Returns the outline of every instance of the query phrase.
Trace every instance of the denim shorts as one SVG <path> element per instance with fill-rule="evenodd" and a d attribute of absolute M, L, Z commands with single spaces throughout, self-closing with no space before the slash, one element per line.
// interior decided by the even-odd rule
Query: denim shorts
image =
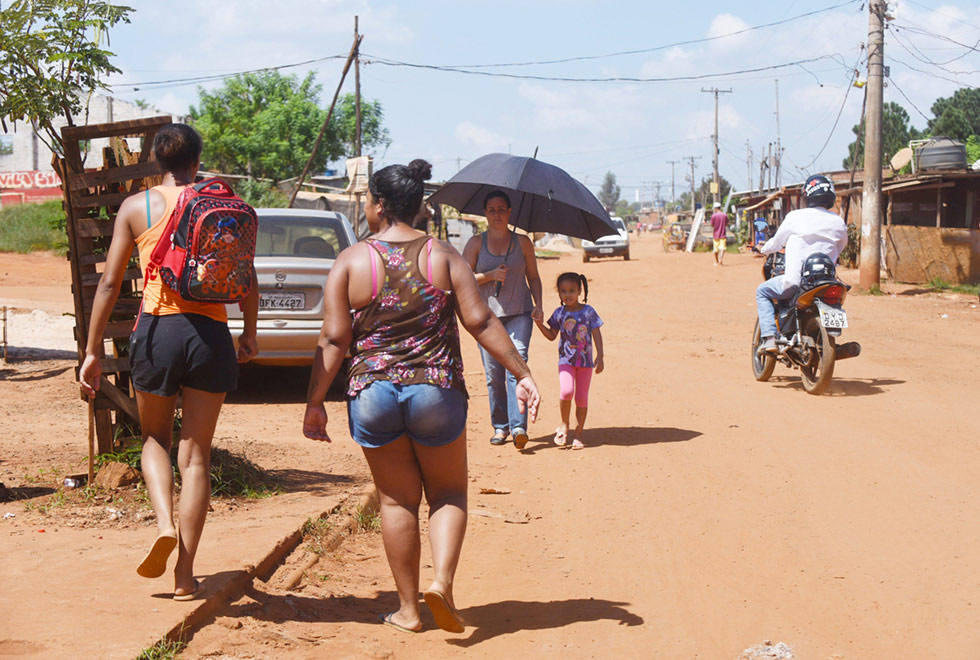
<path fill-rule="evenodd" d="M 227 324 L 199 314 L 178 314 L 159 316 L 142 313 L 130 338 L 130 354 L 129 359 L 133 384 L 136 390 L 165 397 L 173 396 L 183 386 L 212 393 L 225 393 L 236 389 L 239 372 L 236 351 Z"/>
<path fill-rule="evenodd" d="M 442 388 L 428 384 L 403 385 L 381 380 L 372 383 L 348 402 L 349 430 L 355 442 L 366 448 L 379 448 L 406 434 L 412 441 L 428 447 L 436 447 L 446 445 L 459 438 L 465 428 L 469 401 L 460 390 Z"/>

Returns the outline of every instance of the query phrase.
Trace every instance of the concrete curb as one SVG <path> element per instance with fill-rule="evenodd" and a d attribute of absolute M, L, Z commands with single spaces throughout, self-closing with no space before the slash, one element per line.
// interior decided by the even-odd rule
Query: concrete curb
<path fill-rule="evenodd" d="M 270 578 L 274 568 L 301 543 L 305 519 L 296 529 L 282 538 L 254 565 L 249 564 L 238 570 L 213 593 L 187 614 L 163 636 L 167 641 L 176 642 L 184 640 L 188 635 L 201 627 L 220 610 L 243 595 L 255 579 L 264 580 Z M 348 532 L 355 526 L 360 515 L 377 511 L 379 506 L 379 496 L 373 485 L 366 493 L 362 494 L 346 523 L 334 530 L 324 544 L 331 550 L 341 545 Z M 291 573 L 287 581 L 287 588 L 292 588 L 319 557 L 315 555 L 301 567 Z M 329 509 L 316 516 L 321 519 L 337 514 L 348 499 L 337 503 Z"/>

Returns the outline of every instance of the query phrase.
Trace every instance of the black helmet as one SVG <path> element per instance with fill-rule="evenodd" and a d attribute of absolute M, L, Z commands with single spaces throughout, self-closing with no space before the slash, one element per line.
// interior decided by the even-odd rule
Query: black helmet
<path fill-rule="evenodd" d="M 822 253 L 814 253 L 807 257 L 804 261 L 801 272 L 801 287 L 805 290 L 810 290 L 821 284 L 836 280 L 836 270 L 834 261 L 828 256 Z"/>
<path fill-rule="evenodd" d="M 836 198 L 834 187 L 832 181 L 824 175 L 812 175 L 806 181 L 803 187 L 803 193 L 808 207 L 821 207 L 829 209 L 833 206 Z"/>

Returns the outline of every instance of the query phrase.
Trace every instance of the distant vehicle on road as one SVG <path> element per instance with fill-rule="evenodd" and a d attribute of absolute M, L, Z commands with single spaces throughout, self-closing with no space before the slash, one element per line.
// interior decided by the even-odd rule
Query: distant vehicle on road
<path fill-rule="evenodd" d="M 258 208 L 257 212 L 259 220 L 254 264 L 259 286 L 259 306 L 257 336 L 259 355 L 251 362 L 258 365 L 299 366 L 312 364 L 323 319 L 323 286 L 338 254 L 356 241 L 352 227 L 345 216 L 337 212 L 306 209 Z M 228 306 L 229 326 L 234 336 L 241 331 L 243 323 L 241 312 L 237 304 Z"/>
<path fill-rule="evenodd" d="M 623 256 L 625 260 L 630 260 L 629 243 L 629 233 L 623 220 L 617 216 L 611 216 L 612 222 L 618 233 L 612 235 L 608 235 L 598 238 L 595 242 L 582 239 L 583 257 L 583 262 L 588 263 L 591 258 Z"/>

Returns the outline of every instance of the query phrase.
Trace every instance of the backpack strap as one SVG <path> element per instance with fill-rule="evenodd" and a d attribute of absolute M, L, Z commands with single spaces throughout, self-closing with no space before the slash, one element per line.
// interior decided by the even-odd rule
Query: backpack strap
<path fill-rule="evenodd" d="M 150 208 L 150 199 L 149 194 L 150 190 L 148 188 L 146 191 L 146 206 L 147 228 L 149 229 L 151 225 Z"/>

